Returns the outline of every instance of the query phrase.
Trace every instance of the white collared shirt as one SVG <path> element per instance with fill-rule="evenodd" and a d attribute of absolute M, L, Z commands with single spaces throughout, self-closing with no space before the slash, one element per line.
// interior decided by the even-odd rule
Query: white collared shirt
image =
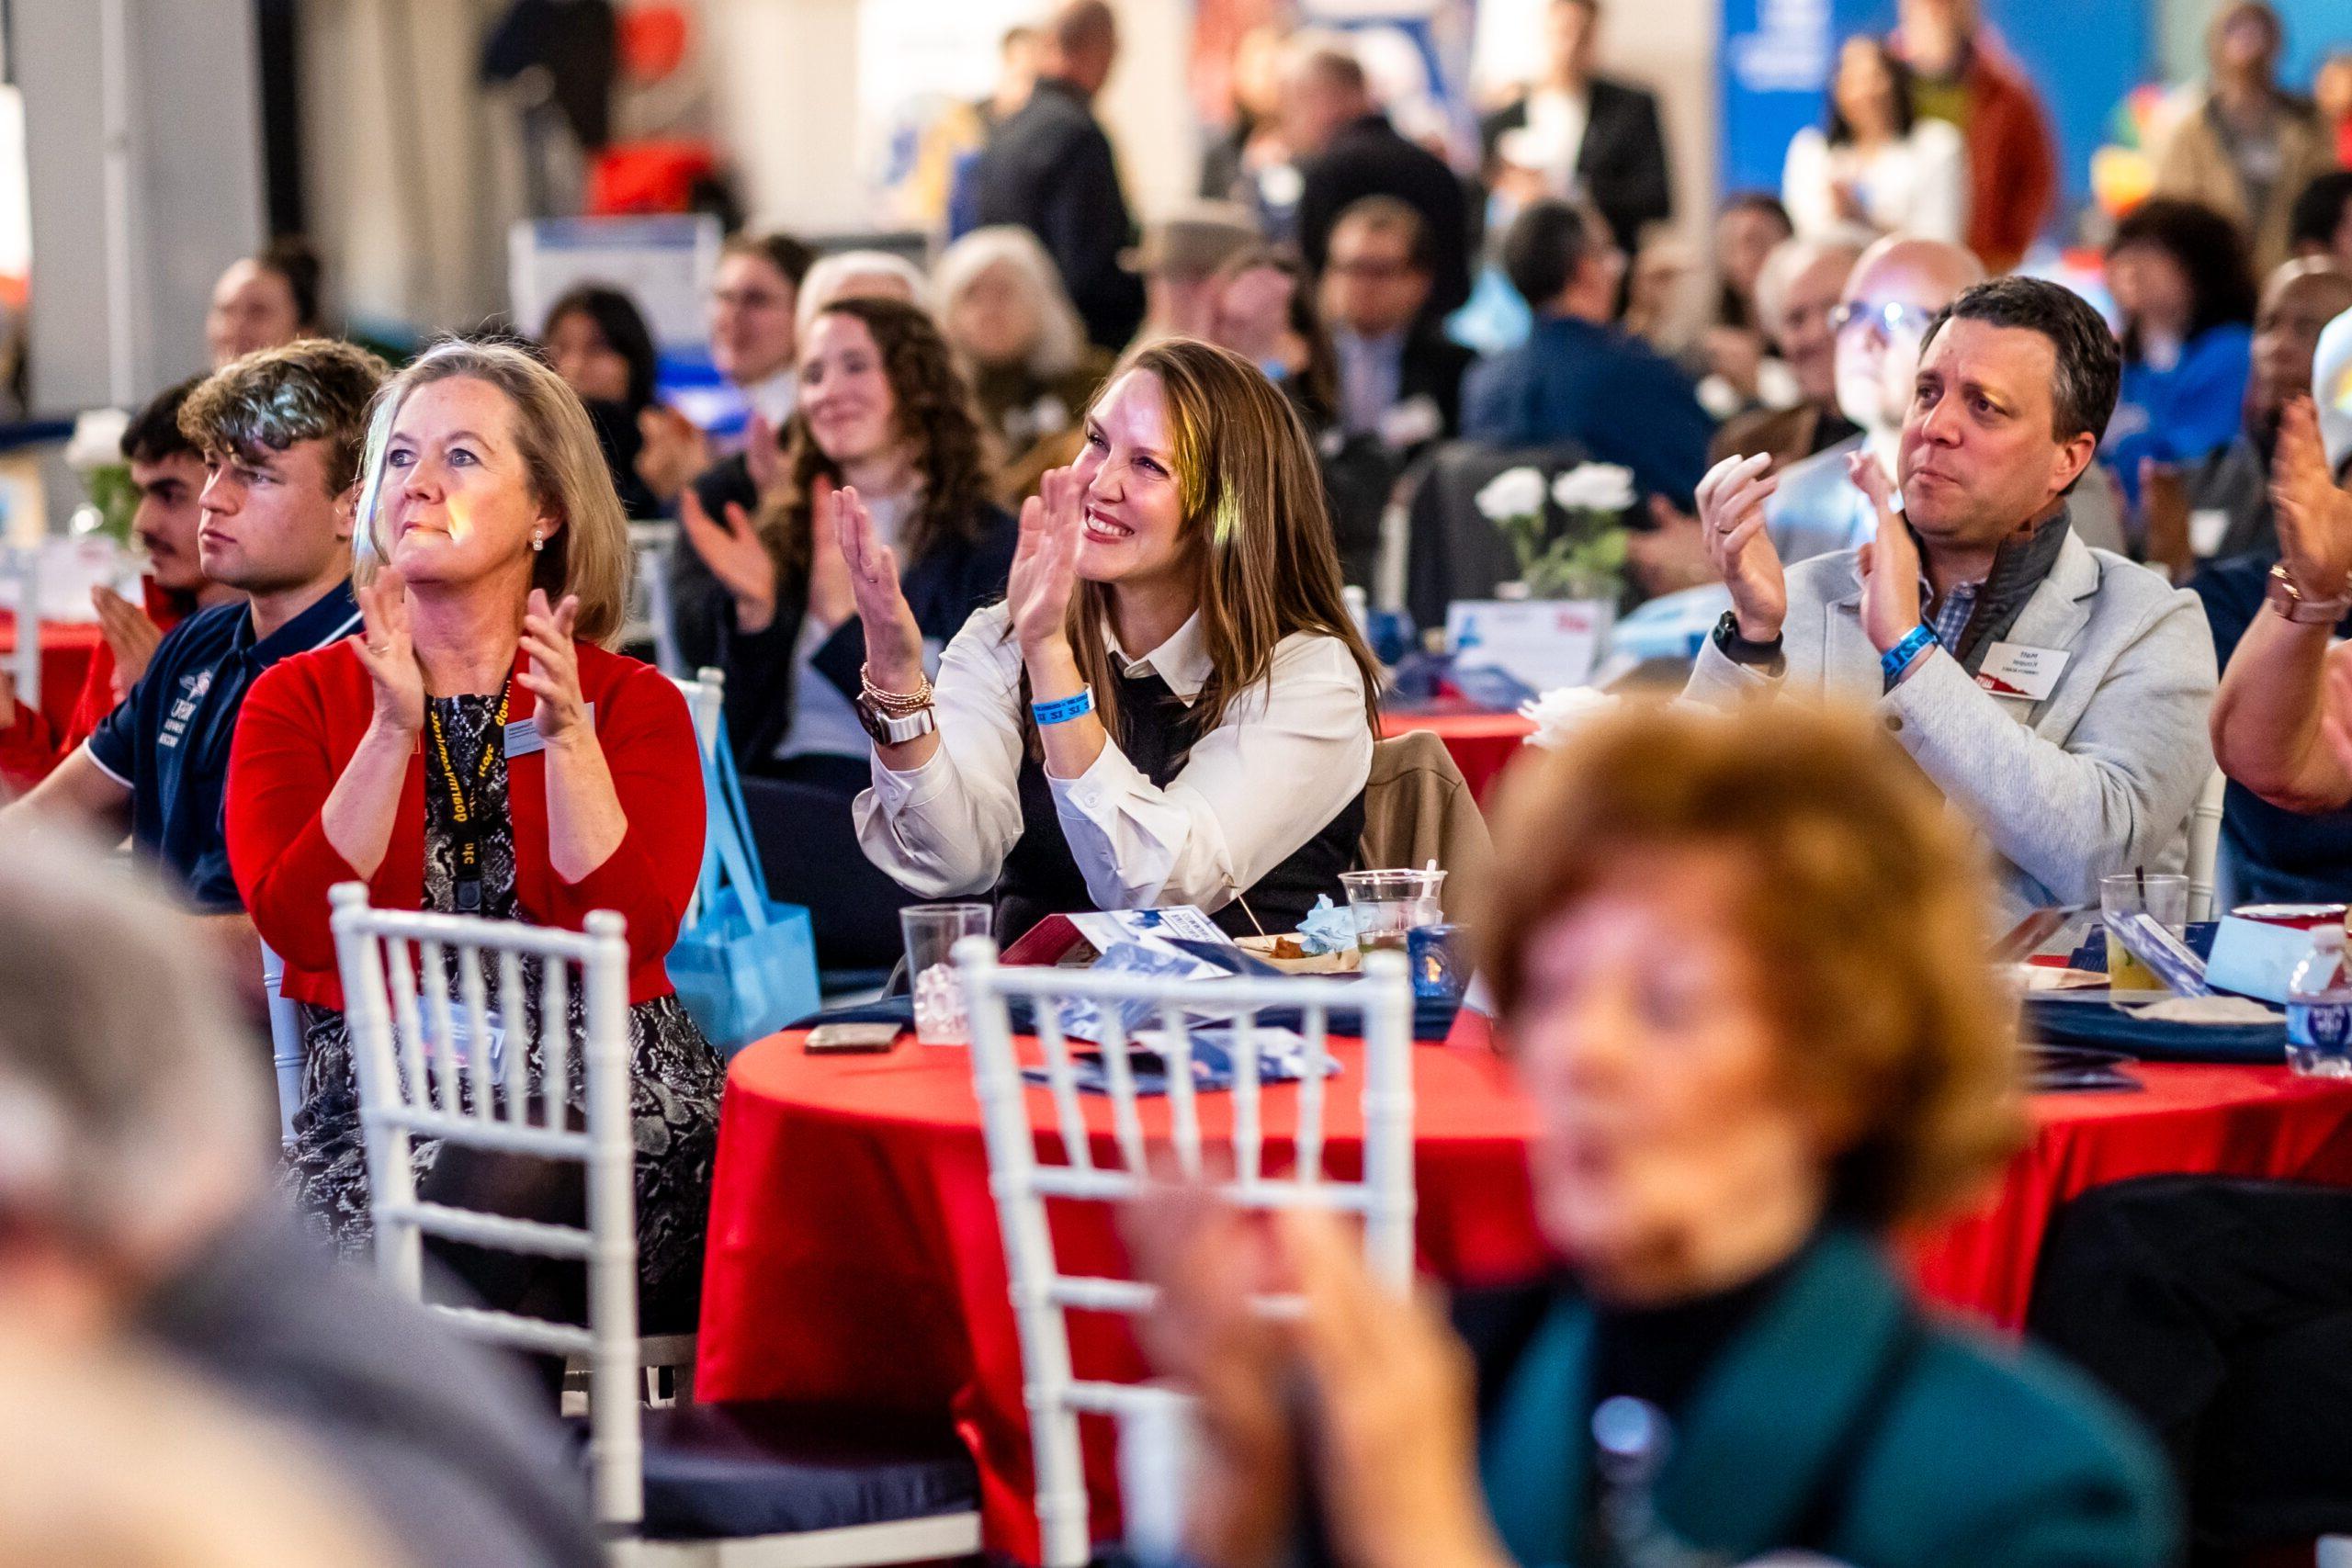
<path fill-rule="evenodd" d="M 1191 904 L 1214 912 L 1261 880 L 1329 824 L 1365 786 L 1373 752 L 1363 677 L 1342 640 L 1301 633 L 1285 637 L 1274 652 L 1270 681 L 1234 696 L 1217 727 L 1195 742 L 1183 767 L 1164 789 L 1154 785 L 1111 739 L 1091 768 L 1075 779 L 1048 778 L 1060 824 L 1093 902 L 1104 910 Z M 1023 829 L 1017 785 L 1024 742 L 1018 710 L 1022 659 L 1003 604 L 977 612 L 944 650 L 935 684 L 940 748 L 922 767 L 899 773 L 874 759 L 871 787 L 854 804 L 855 830 L 869 860 L 924 897 L 963 897 L 989 891 Z M 1127 675 L 1157 674 L 1189 706 L 1213 673 L 1198 614 L 1157 650 L 1124 664 Z"/>

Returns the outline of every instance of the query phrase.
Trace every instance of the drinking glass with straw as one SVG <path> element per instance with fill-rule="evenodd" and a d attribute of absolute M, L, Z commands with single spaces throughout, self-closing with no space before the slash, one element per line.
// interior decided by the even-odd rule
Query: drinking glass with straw
<path fill-rule="evenodd" d="M 1341 879 L 1355 922 L 1359 952 L 1406 951 L 1409 931 L 1442 923 L 1441 888 L 1446 874 L 1432 858 L 1423 869 L 1368 870 L 1342 874 Z"/>
<path fill-rule="evenodd" d="M 2178 874 L 2148 874 L 2143 868 L 2101 878 L 2101 914 L 2107 925 L 2108 968 L 2110 990 L 2164 990 L 2163 981 L 2125 946 L 2118 933 L 2118 923 L 2127 915 L 2144 912 L 2177 936 L 2185 936 L 2188 902 L 2188 877 Z"/>

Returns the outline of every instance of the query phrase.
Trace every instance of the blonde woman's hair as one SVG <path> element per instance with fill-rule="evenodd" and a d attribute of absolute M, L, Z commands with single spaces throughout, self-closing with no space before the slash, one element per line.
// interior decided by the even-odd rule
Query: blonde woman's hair
<path fill-rule="evenodd" d="M 1781 703 L 1751 705 L 1733 714 L 1643 704 L 1600 721 L 1507 779 L 1493 836 L 1511 852 L 1498 858 L 1475 929 L 1506 1033 L 1527 998 L 1533 939 L 1642 856 L 1689 851 L 1724 856 L 1746 885 L 1724 914 L 1763 976 L 1758 1002 L 1775 1027 L 1784 1091 L 1840 1133 L 1827 1172 L 1832 1213 L 1874 1229 L 1929 1218 L 1974 1195 L 2024 1144 L 2027 1130 L 2015 1004 L 1990 964 L 1994 890 L 1980 851 L 1905 754 L 1864 711 Z"/>
<path fill-rule="evenodd" d="M 425 385 L 459 377 L 480 380 L 503 392 L 510 405 L 514 433 L 536 503 L 560 519 L 562 525 L 533 558 L 532 582 L 556 603 L 568 593 L 579 599 L 575 637 L 608 648 L 616 644 L 626 618 L 633 558 L 626 517 L 594 427 L 578 396 L 536 354 L 510 343 L 447 339 L 437 343 L 386 382 L 378 397 L 368 431 L 354 536 L 354 581 L 368 586 L 389 555 L 390 542 L 380 536 L 390 442 L 400 410 L 409 394 Z"/>
<path fill-rule="evenodd" d="M 1081 363 L 1087 344 L 1083 324 L 1051 257 L 1033 233 L 1018 225 L 995 225 L 973 230 L 946 249 L 934 267 L 933 285 L 942 326 L 950 321 L 957 300 L 989 267 L 1007 266 L 1039 322 L 1038 336 L 1026 357 L 1026 369 L 1042 379 L 1070 374 Z"/>
<path fill-rule="evenodd" d="M 1193 707 L 1201 734 L 1216 727 L 1227 705 L 1251 687 L 1270 682 L 1276 648 L 1296 632 L 1335 637 L 1346 646 L 1363 675 L 1367 728 L 1378 736 L 1378 668 L 1345 606 L 1339 562 L 1315 451 L 1295 405 L 1253 366 L 1228 350 L 1193 339 L 1174 338 L 1130 351 L 1105 384 L 1106 391 L 1131 371 L 1153 375 L 1164 391 L 1183 514 L 1181 540 L 1193 556 L 1196 604 L 1213 671 Z M 1119 671 L 1102 636 L 1111 607 L 1111 587 L 1081 581 L 1073 594 L 1066 626 L 1072 650 L 1106 728 L 1116 737 Z"/>

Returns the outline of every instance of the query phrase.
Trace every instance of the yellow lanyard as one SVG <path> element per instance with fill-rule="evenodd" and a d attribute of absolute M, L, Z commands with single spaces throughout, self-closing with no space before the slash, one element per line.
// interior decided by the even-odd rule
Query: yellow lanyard
<path fill-rule="evenodd" d="M 478 881 L 480 831 L 472 797 L 453 764 L 440 713 L 428 703 L 428 721 L 441 771 L 448 790 L 454 825 L 458 829 L 459 877 Z M 511 691 L 511 677 L 502 692 L 490 733 L 485 735 L 476 775 L 475 787 L 485 783 L 494 759 L 503 752 L 503 732 L 508 717 Z"/>

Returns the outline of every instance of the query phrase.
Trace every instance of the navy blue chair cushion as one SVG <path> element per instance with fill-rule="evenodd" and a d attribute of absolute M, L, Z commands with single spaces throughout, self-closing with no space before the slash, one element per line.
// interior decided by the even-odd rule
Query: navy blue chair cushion
<path fill-rule="evenodd" d="M 643 1412 L 644 1537 L 653 1540 L 737 1539 L 901 1521 L 977 1509 L 978 1475 L 967 1449 L 943 1423 L 922 1424 L 901 1417 L 779 1403 L 684 1404 Z"/>

